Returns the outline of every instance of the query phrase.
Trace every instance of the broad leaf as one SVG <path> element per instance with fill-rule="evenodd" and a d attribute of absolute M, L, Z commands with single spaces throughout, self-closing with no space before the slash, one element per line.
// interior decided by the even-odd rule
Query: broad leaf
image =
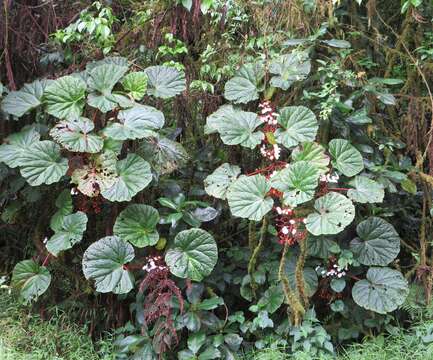
<path fill-rule="evenodd" d="M 273 285 L 266 290 L 263 295 L 260 299 L 258 303 L 259 308 L 266 310 L 270 314 L 271 314 L 278 310 L 283 303 L 285 298 L 284 293 L 280 285 Z"/>
<path fill-rule="evenodd" d="M 85 96 L 87 85 L 83 80 L 77 77 L 68 75 L 57 79 L 47 86 L 44 93 L 44 102 L 46 105 L 46 111 L 55 117 L 62 119 L 74 119 L 79 117 L 83 110 L 85 103 Z"/>
<path fill-rule="evenodd" d="M 316 237 L 311 235 L 309 235 L 307 239 L 307 247 L 308 251 L 307 252 L 309 256 L 318 257 L 327 260 L 332 253 L 332 249 L 339 248 L 336 242 L 325 236 L 320 236 Z"/>
<path fill-rule="evenodd" d="M 213 173 L 209 175 L 205 178 L 204 183 L 205 191 L 210 195 L 216 198 L 225 200 L 227 191 L 232 182 L 238 177 L 241 172 L 241 170 L 238 166 L 225 163 L 218 167 Z"/>
<path fill-rule="evenodd" d="M 156 230 L 156 226 L 159 221 L 159 215 L 157 210 L 151 206 L 140 204 L 132 204 L 122 211 L 117 218 L 113 229 L 113 233 L 124 241 L 128 241 L 135 246 L 139 247 L 152 246 L 156 244 L 159 239 L 159 235 Z"/>
<path fill-rule="evenodd" d="M 380 218 L 376 217 L 371 217 L 358 224 L 357 229 L 358 237 L 351 241 L 350 247 L 360 263 L 366 265 L 374 265 L 385 266 L 392 262 L 398 255 L 400 251 L 400 239 L 398 234 L 392 225 Z"/>
<path fill-rule="evenodd" d="M 79 211 L 73 214 L 67 215 L 62 218 L 61 224 L 59 228 L 56 228 L 55 233 L 48 241 L 46 245 L 48 251 L 56 257 L 60 252 L 71 248 L 82 239 L 84 231 L 86 230 L 87 222 L 88 221 L 87 216 L 84 212 Z"/>
<path fill-rule="evenodd" d="M 328 172 L 328 167 L 330 160 L 329 156 L 326 155 L 324 148 L 320 145 L 314 142 L 306 142 L 301 144 L 293 150 L 291 155 L 293 162 L 306 161 L 315 166 L 322 175 Z"/>
<path fill-rule="evenodd" d="M 80 117 L 69 121 L 65 120 L 58 123 L 50 130 L 50 134 L 56 142 L 60 143 L 66 150 L 73 152 L 78 152 L 95 153 L 100 152 L 103 146 L 103 139 L 97 135 L 89 133 L 94 129 L 94 125 L 92 121 L 84 117 Z"/>
<path fill-rule="evenodd" d="M 178 95 L 186 89 L 186 85 L 185 74 L 172 67 L 162 66 L 152 66 L 145 69 L 145 72 L 148 78 L 148 86 L 147 93 L 156 97 L 163 98 L 163 99 L 172 97 Z"/>
<path fill-rule="evenodd" d="M 163 113 L 153 107 L 142 105 L 136 105 L 129 109 L 120 111 L 118 115 L 118 119 L 120 123 L 112 123 L 106 127 L 103 131 L 105 135 L 115 140 L 140 139 L 148 137 L 155 136 L 155 130 L 158 130 L 162 128 L 164 124 L 164 117 Z"/>
<path fill-rule="evenodd" d="M 152 176 L 149 163 L 144 160 L 138 155 L 130 153 L 128 154 L 126 159 L 121 160 L 117 162 L 116 167 L 117 177 L 111 187 L 101 190 L 102 196 L 111 201 L 130 201 L 137 193 L 145 188 L 152 180 Z"/>
<path fill-rule="evenodd" d="M 349 198 L 356 202 L 363 203 L 382 203 L 384 196 L 384 190 L 383 185 L 375 181 L 370 179 L 365 176 L 356 176 L 349 184 L 355 188 L 348 190 L 347 195 Z"/>
<path fill-rule="evenodd" d="M 123 241 L 115 236 L 107 236 L 91 244 L 85 252 L 83 256 L 82 264 L 83 272 L 86 278 L 95 281 L 96 291 L 103 293 L 112 292 L 116 294 L 128 293 L 134 287 L 134 278 L 131 272 L 127 269 L 126 264 L 132 261 L 135 255 L 133 247 L 128 243 Z"/>
<path fill-rule="evenodd" d="M 242 175 L 232 183 L 228 190 L 227 195 L 228 202 L 232 215 L 239 217 L 257 221 L 261 220 L 272 208 L 274 203 L 272 198 L 268 196 L 271 186 L 270 184 L 263 175 L 248 176 Z"/>
<path fill-rule="evenodd" d="M 360 306 L 364 308 L 381 314 L 385 314 L 393 311 L 403 304 L 409 292 L 407 281 L 400 272 L 389 268 L 372 267 L 367 271 L 366 279 L 356 282 L 352 289 L 352 296 L 355 302 Z"/>
<path fill-rule="evenodd" d="M 128 74 L 123 78 L 121 82 L 124 88 L 133 99 L 137 100 L 141 100 L 146 93 L 147 87 L 147 83 L 148 79 L 146 74 L 143 70 L 139 72 L 132 72 Z"/>
<path fill-rule="evenodd" d="M 260 84 L 264 76 L 264 66 L 260 63 L 250 63 L 244 65 L 239 69 L 234 77 L 225 83 L 224 97 L 228 100 L 232 101 L 235 103 L 246 103 L 259 98 L 259 90 Z"/>
<path fill-rule="evenodd" d="M 200 281 L 206 276 L 210 274 L 216 264 L 218 257 L 218 252 L 216 243 L 213 237 L 204 230 L 196 228 L 182 231 L 176 235 L 173 245 L 167 252 L 165 256 L 165 260 L 170 269 L 171 273 L 181 278 L 187 278 L 196 281 Z"/>
<path fill-rule="evenodd" d="M 205 136 L 206 135 L 212 134 L 214 133 L 218 133 L 218 124 L 226 118 L 229 117 L 233 117 L 235 114 L 235 110 L 232 105 L 221 105 L 215 112 L 211 114 L 207 117 L 206 122 L 204 129 Z"/>
<path fill-rule="evenodd" d="M 282 192 L 283 192 L 283 200 L 284 204 L 293 207 L 313 199 L 318 183 L 319 176 L 320 174 L 317 168 L 311 163 L 304 161 L 300 161 L 290 164 L 289 167 L 282 170 L 272 177 L 272 187 Z"/>
<path fill-rule="evenodd" d="M 269 69 L 270 73 L 277 75 L 271 78 L 270 85 L 276 87 L 286 90 L 296 81 L 305 79 L 310 72 L 311 68 L 311 64 L 307 54 L 303 52 L 293 52 L 290 54 L 282 55 L 277 59 L 271 62 Z"/>
<path fill-rule="evenodd" d="M 309 214 L 306 221 L 306 228 L 311 234 L 316 235 L 336 234 L 342 231 L 353 221 L 355 214 L 355 209 L 353 203 L 348 198 L 341 194 L 334 192 L 330 192 L 325 195 L 317 199 L 314 206 L 316 212 Z"/>
<path fill-rule="evenodd" d="M 31 186 L 38 186 L 42 184 L 46 184 L 48 185 L 57 182 L 66 174 L 68 167 L 68 163 L 67 159 L 61 157 L 60 153 L 60 149 L 58 145 L 51 141 L 39 141 L 28 147 L 27 151 L 22 154 L 20 160 L 21 166 L 20 170 L 21 174 Z"/>
<path fill-rule="evenodd" d="M 4 139 L 4 143 L 0 147 L 0 162 L 3 162 L 7 165 L 12 168 L 18 167 L 20 164 L 22 155 L 26 153 L 31 145 L 38 142 L 40 138 L 40 134 L 36 131 L 34 127 L 31 127 L 23 129 L 18 133 L 15 133 L 10 135 Z"/>
<path fill-rule="evenodd" d="M 125 67 L 129 67 L 128 61 L 125 57 L 115 56 L 109 56 L 97 61 L 90 62 L 86 64 L 86 71 L 87 73 L 94 69 L 95 68 L 101 65 L 108 64 L 113 64 L 119 66 Z"/>
<path fill-rule="evenodd" d="M 363 159 L 361 154 L 356 148 L 351 145 L 349 141 L 342 139 L 334 139 L 329 142 L 329 152 L 333 158 L 332 163 L 333 166 L 346 176 L 350 177 L 356 175 L 364 169 Z"/>
<path fill-rule="evenodd" d="M 57 231 L 61 229 L 63 221 L 63 218 L 67 215 L 71 214 L 73 210 L 73 206 L 71 194 L 69 189 L 65 189 L 57 196 L 55 203 L 56 208 L 58 209 L 51 218 L 50 223 L 50 227 L 53 231 Z"/>
<path fill-rule="evenodd" d="M 35 299 L 44 293 L 49 287 L 51 280 L 51 276 L 47 268 L 39 265 L 33 260 L 23 260 L 15 265 L 12 275 L 12 286 L 20 289 L 20 295 L 27 303 Z"/>
<path fill-rule="evenodd" d="M 278 118 L 278 122 L 281 127 L 276 130 L 275 134 L 277 142 L 288 148 L 294 147 L 303 142 L 314 141 L 318 128 L 318 123 L 316 117 L 312 111 L 303 106 L 289 106 L 281 109 L 280 114 Z"/>

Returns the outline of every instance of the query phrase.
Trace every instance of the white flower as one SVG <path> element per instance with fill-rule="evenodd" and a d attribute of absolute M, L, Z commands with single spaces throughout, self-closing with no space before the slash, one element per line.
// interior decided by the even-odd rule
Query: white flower
<path fill-rule="evenodd" d="M 281 231 L 282 231 L 283 234 L 286 235 L 290 232 L 289 231 L 287 227 L 285 226 L 284 226 Z"/>

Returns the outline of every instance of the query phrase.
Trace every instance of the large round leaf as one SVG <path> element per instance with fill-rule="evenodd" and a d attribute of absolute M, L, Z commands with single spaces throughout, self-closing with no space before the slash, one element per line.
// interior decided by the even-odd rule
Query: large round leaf
<path fill-rule="evenodd" d="M 25 260 L 16 264 L 12 276 L 12 286 L 19 288 L 21 297 L 27 302 L 31 301 L 43 294 L 49 287 L 51 280 L 51 276 L 47 268 L 39 265 L 33 260 Z"/>
<path fill-rule="evenodd" d="M 143 70 L 138 72 L 132 72 L 128 74 L 123 78 L 121 82 L 124 89 L 128 92 L 129 96 L 130 96 L 136 100 L 141 100 L 146 93 L 148 79 L 146 74 Z"/>
<path fill-rule="evenodd" d="M 109 137 L 116 140 L 140 139 L 152 136 L 155 136 L 155 130 L 158 130 L 162 128 L 164 124 L 164 117 L 163 113 L 153 107 L 141 105 L 137 105 L 129 109 L 120 111 L 118 115 L 118 119 L 121 123 L 112 123 L 104 129 L 104 134 Z"/>
<path fill-rule="evenodd" d="M 60 153 L 60 149 L 58 145 L 51 141 L 39 141 L 30 146 L 21 156 L 20 163 L 21 168 L 20 169 L 21 174 L 31 186 L 38 186 L 42 184 L 46 184 L 48 185 L 59 181 L 61 177 L 66 174 L 68 167 L 68 163 L 67 159 L 61 157 Z"/>
<path fill-rule="evenodd" d="M 78 118 L 81 114 L 85 104 L 86 83 L 79 77 L 69 75 L 57 79 L 47 86 L 44 93 L 44 101 L 47 106 L 46 111 L 50 114 L 61 119 L 73 119 Z"/>
<path fill-rule="evenodd" d="M 334 192 L 330 192 L 325 195 L 317 199 L 314 206 L 316 212 L 308 215 L 306 223 L 306 228 L 311 234 L 316 235 L 336 234 L 340 232 L 353 221 L 355 214 L 355 209 L 353 203 L 348 198 L 341 194 Z"/>
<path fill-rule="evenodd" d="M 384 190 L 383 185 L 375 181 L 364 176 L 356 176 L 349 184 L 355 188 L 348 190 L 347 195 L 349 198 L 356 202 L 363 203 L 382 203 L 384 196 Z"/>
<path fill-rule="evenodd" d="M 186 84 L 185 77 L 184 73 L 179 71 L 173 67 L 161 66 L 152 66 L 145 69 L 145 72 L 148 78 L 148 94 L 156 97 L 163 98 L 169 98 L 178 95 L 186 89 Z"/>
<path fill-rule="evenodd" d="M 293 207 L 311 200 L 314 196 L 318 184 L 319 172 L 317 168 L 311 163 L 304 161 L 299 161 L 290 165 L 289 167 L 282 170 L 272 177 L 272 186 L 283 193 L 283 203 L 289 206 Z"/>
<path fill-rule="evenodd" d="M 235 110 L 233 106 L 231 105 L 222 105 L 213 113 L 209 115 L 206 119 L 206 123 L 204 129 L 204 133 L 207 135 L 215 133 L 218 133 L 218 126 L 220 122 L 227 118 L 235 116 Z"/>
<path fill-rule="evenodd" d="M 272 208 L 274 203 L 272 198 L 268 196 L 271 186 L 263 175 L 247 176 L 243 175 L 233 182 L 233 183 L 229 188 L 226 196 L 227 196 L 229 206 L 233 215 L 239 217 L 257 221 L 261 220 Z"/>
<path fill-rule="evenodd" d="M 152 176 L 149 163 L 144 160 L 139 156 L 135 154 L 128 154 L 126 158 L 117 162 L 116 167 L 117 173 L 118 175 L 111 187 L 101 190 L 102 196 L 111 201 L 130 201 L 137 193 L 145 188 L 152 180 Z"/>
<path fill-rule="evenodd" d="M 209 175 L 205 178 L 204 183 L 205 191 L 210 195 L 216 198 L 225 199 L 227 191 L 232 182 L 240 175 L 241 170 L 238 166 L 225 163 L 218 167 L 213 173 Z"/>
<path fill-rule="evenodd" d="M 18 133 L 11 134 L 6 139 L 5 137 L 4 142 L 0 147 L 0 162 L 3 162 L 10 167 L 14 168 L 20 165 L 22 155 L 27 152 L 29 147 L 34 143 L 38 142 L 40 138 L 40 134 L 33 127 L 29 127 L 22 130 Z"/>
<path fill-rule="evenodd" d="M 373 265 L 386 266 L 396 258 L 400 251 L 400 239 L 398 234 L 392 225 L 380 218 L 376 217 L 371 217 L 358 224 L 357 229 L 358 237 L 351 241 L 350 246 L 351 249 L 357 257 L 357 260 L 364 265 Z"/>
<path fill-rule="evenodd" d="M 102 150 L 103 144 L 103 139 L 97 135 L 89 133 L 94 129 L 94 125 L 92 121 L 83 117 L 81 117 L 76 119 L 61 121 L 54 126 L 50 131 L 50 134 L 56 142 L 60 143 L 64 148 L 72 152 L 77 152 L 96 153 Z"/>
<path fill-rule="evenodd" d="M 275 134 L 277 142 L 288 148 L 294 147 L 303 142 L 314 141 L 318 130 L 318 123 L 315 114 L 307 108 L 303 106 L 289 106 L 281 109 L 278 119 L 278 123 L 281 127 L 276 130 Z"/>
<path fill-rule="evenodd" d="M 271 62 L 269 69 L 270 73 L 277 75 L 272 77 L 270 82 L 271 86 L 280 88 L 286 91 L 295 81 L 304 80 L 309 73 L 311 69 L 311 64 L 307 53 L 303 52 L 293 52 L 290 54 L 281 55 L 281 56 L 275 60 Z"/>
<path fill-rule="evenodd" d="M 173 245 L 167 252 L 165 256 L 165 260 L 170 269 L 171 273 L 181 278 L 187 278 L 196 281 L 200 281 L 206 276 L 210 274 L 216 264 L 218 257 L 218 251 L 216 243 L 212 235 L 201 229 L 194 228 L 188 230 L 182 231 L 176 235 Z"/>
<path fill-rule="evenodd" d="M 86 230 L 87 222 L 88 221 L 87 216 L 84 212 L 79 211 L 73 214 L 67 215 L 62 218 L 61 225 L 56 229 L 55 233 L 48 241 L 46 245 L 48 251 L 56 257 L 60 252 L 71 248 L 82 239 L 84 231 Z"/>
<path fill-rule="evenodd" d="M 366 277 L 366 279 L 356 282 L 352 289 L 352 296 L 355 302 L 360 306 L 368 310 L 383 314 L 393 311 L 403 304 L 409 292 L 408 286 L 407 282 L 401 273 L 395 270 L 388 268 L 373 267 L 368 270 Z"/>
<path fill-rule="evenodd" d="M 264 69 L 261 63 L 250 63 L 242 66 L 238 71 L 234 77 L 225 83 L 224 97 L 228 100 L 232 101 L 235 103 L 246 103 L 259 98 L 259 89 L 260 83 L 264 76 Z"/>
<path fill-rule="evenodd" d="M 313 142 L 306 142 L 301 144 L 293 150 L 291 154 L 293 162 L 306 161 L 315 166 L 322 175 L 328 172 L 328 167 L 330 160 L 329 156 L 325 154 L 325 151 L 323 147 L 317 143 Z"/>
<path fill-rule="evenodd" d="M 159 221 L 159 215 L 157 210 L 151 206 L 139 204 L 132 204 L 122 211 L 117 218 L 113 230 L 114 234 L 123 240 L 129 242 L 135 246 L 142 247 L 155 245 L 159 239 L 159 235 L 156 230 L 156 226 Z"/>
<path fill-rule="evenodd" d="M 333 159 L 332 163 L 334 167 L 340 171 L 343 175 L 350 177 L 356 175 L 364 169 L 363 159 L 361 154 L 356 148 L 351 145 L 349 141 L 342 139 L 334 139 L 329 142 L 329 151 Z"/>
<path fill-rule="evenodd" d="M 134 259 L 134 248 L 128 243 L 123 241 L 115 236 L 107 236 L 92 244 L 84 253 L 82 263 L 83 272 L 86 278 L 95 281 L 96 291 L 103 293 L 112 292 L 116 294 L 128 293 L 134 287 L 134 278 L 131 272 L 126 268 L 126 264 L 130 262 Z"/>

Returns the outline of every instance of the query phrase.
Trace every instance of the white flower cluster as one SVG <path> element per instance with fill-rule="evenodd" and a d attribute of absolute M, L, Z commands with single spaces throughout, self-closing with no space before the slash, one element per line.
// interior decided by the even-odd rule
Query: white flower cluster
<path fill-rule="evenodd" d="M 335 277 L 340 278 L 346 275 L 347 267 L 347 266 L 344 268 L 339 267 L 337 264 L 334 264 L 332 268 L 329 270 L 323 270 L 319 273 L 323 276 L 321 277 Z M 320 270 L 320 266 L 318 266 L 317 268 L 316 266 L 316 271 Z"/>
<path fill-rule="evenodd" d="M 321 175 L 320 176 L 320 182 L 333 183 L 338 183 L 339 178 L 338 174 L 333 175 L 329 174 L 323 174 Z"/>
<path fill-rule="evenodd" d="M 282 208 L 278 206 L 275 209 L 278 215 L 290 215 L 294 212 L 293 211 L 291 208 Z"/>
<path fill-rule="evenodd" d="M 278 144 L 274 144 L 271 149 L 266 149 L 266 145 L 264 144 L 260 147 L 260 151 L 263 157 L 267 158 L 272 161 L 274 160 L 278 160 L 280 157 L 281 150 Z"/>
<path fill-rule="evenodd" d="M 269 101 L 265 101 L 261 103 L 260 102 L 259 107 L 261 109 L 259 117 L 262 122 L 271 125 L 277 125 L 278 121 L 277 122 L 277 118 L 279 115 L 278 113 L 274 112 L 271 106 Z"/>
<path fill-rule="evenodd" d="M 156 269 L 163 270 L 165 270 L 167 267 L 165 265 L 158 265 L 158 263 L 161 264 L 162 260 L 162 257 L 158 255 L 154 256 L 152 256 L 147 259 L 147 263 L 144 265 L 142 269 L 147 272 L 150 272 Z"/>

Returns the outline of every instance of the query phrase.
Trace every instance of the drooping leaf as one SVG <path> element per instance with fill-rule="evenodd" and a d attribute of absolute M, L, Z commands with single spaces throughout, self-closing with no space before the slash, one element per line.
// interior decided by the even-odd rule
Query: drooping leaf
<path fill-rule="evenodd" d="M 355 188 L 348 190 L 347 195 L 349 198 L 356 202 L 363 203 L 382 203 L 384 196 L 384 190 L 383 185 L 375 181 L 364 176 L 356 176 L 349 184 Z"/>
<path fill-rule="evenodd" d="M 76 119 L 60 121 L 50 130 L 50 134 L 56 142 L 60 143 L 64 148 L 72 152 L 78 152 L 95 153 L 100 152 L 103 146 L 103 139 L 97 135 L 90 133 L 94 128 L 94 125 L 92 121 L 83 117 L 81 117 Z"/>
<path fill-rule="evenodd" d="M 210 195 L 216 198 L 222 199 L 224 200 L 229 187 L 234 180 L 238 177 L 242 170 L 237 166 L 224 163 L 216 169 L 213 173 L 209 175 L 205 178 L 204 183 L 205 191 Z"/>
<path fill-rule="evenodd" d="M 306 227 L 309 232 L 315 236 L 330 234 L 336 234 L 340 232 L 353 221 L 355 214 L 355 209 L 353 203 L 348 198 L 341 194 L 334 192 L 330 192 L 315 201 L 314 207 L 316 211 L 308 215 L 306 222 Z"/>
<path fill-rule="evenodd" d="M 38 186 L 42 184 L 46 184 L 48 185 L 59 181 L 61 177 L 66 174 L 68 167 L 68 160 L 60 156 L 60 149 L 58 145 L 51 141 L 39 141 L 34 143 L 21 155 L 20 164 L 20 172 L 21 174 L 31 186 Z"/>
<path fill-rule="evenodd" d="M 356 175 L 364 169 L 363 159 L 361 154 L 356 148 L 351 145 L 349 141 L 342 139 L 334 139 L 329 142 L 329 151 L 333 159 L 331 164 L 342 173 L 346 176 L 350 177 Z"/>
<path fill-rule="evenodd" d="M 271 86 L 286 90 L 296 81 L 305 79 L 310 72 L 311 68 L 311 64 L 307 53 L 303 52 L 293 52 L 289 54 L 282 55 L 277 59 L 271 62 L 269 69 L 270 73 L 276 75 L 272 77 L 270 82 Z"/>
<path fill-rule="evenodd" d="M 332 39 L 330 40 L 322 40 L 321 42 L 329 46 L 336 48 L 341 48 L 346 49 L 351 47 L 351 46 L 350 42 L 344 40 Z"/>
<path fill-rule="evenodd" d="M 306 161 L 313 165 L 318 169 L 319 173 L 324 174 L 328 172 L 328 167 L 330 160 L 329 156 L 326 155 L 324 148 L 320 144 L 313 142 L 306 142 L 301 144 L 293 150 L 291 154 L 293 162 Z"/>
<path fill-rule="evenodd" d="M 352 289 L 352 296 L 355 302 L 360 306 L 364 308 L 381 314 L 385 314 L 393 311 L 403 304 L 409 292 L 407 281 L 400 272 L 389 268 L 372 267 L 367 271 L 366 279 L 356 282 Z"/>
<path fill-rule="evenodd" d="M 146 93 L 148 79 L 146 74 L 143 70 L 138 72 L 132 72 L 128 74 L 123 78 L 121 82 L 123 86 L 123 88 L 127 91 L 130 96 L 136 100 L 141 100 Z"/>
<path fill-rule="evenodd" d="M 71 214 L 73 210 L 73 206 L 71 194 L 69 189 L 65 189 L 57 196 L 55 203 L 56 208 L 58 209 L 51 218 L 50 223 L 50 228 L 54 231 L 60 230 L 63 222 L 63 218 L 67 215 Z"/>
<path fill-rule="evenodd" d="M 281 127 L 276 130 L 275 134 L 277 142 L 288 148 L 294 147 L 303 142 L 314 141 L 318 128 L 318 123 L 316 117 L 312 111 L 303 106 L 289 106 L 281 109 L 280 114 L 278 118 L 278 122 Z"/>
<path fill-rule="evenodd" d="M 145 188 L 152 180 L 152 176 L 149 163 L 144 160 L 138 155 L 130 153 L 126 158 L 117 162 L 116 166 L 117 178 L 115 178 L 114 184 L 108 188 L 100 190 L 103 197 L 111 201 L 130 201 L 137 193 Z"/>
<path fill-rule="evenodd" d="M 148 82 L 147 93 L 156 97 L 166 99 L 178 95 L 186 89 L 186 85 L 185 74 L 172 67 L 162 66 L 152 66 L 145 69 L 145 72 L 148 78 Z"/>
<path fill-rule="evenodd" d="M 134 278 L 132 274 L 127 268 L 126 264 L 132 261 L 135 255 L 133 247 L 128 243 L 123 241 L 116 236 L 107 236 L 97 241 L 90 245 L 83 255 L 82 266 L 86 279 L 95 281 L 96 291 L 103 293 L 112 292 L 116 294 L 128 293 L 134 287 Z"/>
<path fill-rule="evenodd" d="M 46 245 L 48 251 L 56 257 L 60 252 L 71 248 L 82 239 L 84 231 L 86 230 L 87 222 L 88 221 L 87 216 L 84 212 L 79 211 L 73 214 L 67 215 L 63 217 L 61 223 L 60 227 L 55 229 L 55 233 L 48 241 Z"/>
<path fill-rule="evenodd" d="M 129 109 L 120 111 L 118 115 L 119 124 L 117 122 L 109 124 L 104 130 L 104 134 L 109 137 L 116 140 L 139 139 L 154 136 L 156 135 L 155 131 L 161 129 L 164 124 L 164 116 L 162 112 L 150 106 L 140 105 L 136 105 Z"/>
<path fill-rule="evenodd" d="M 282 192 L 283 192 L 283 200 L 284 204 L 293 207 L 313 199 L 318 183 L 319 176 L 320 174 L 317 168 L 311 163 L 304 161 L 299 161 L 289 165 L 289 167 L 282 170 L 272 177 L 272 187 Z"/>
<path fill-rule="evenodd" d="M 249 63 L 244 65 L 239 69 L 234 77 L 225 83 L 224 97 L 228 100 L 232 101 L 235 103 L 246 103 L 259 98 L 260 84 L 264 76 L 264 68 L 262 63 Z"/>
<path fill-rule="evenodd" d="M 350 244 L 350 247 L 353 253 L 357 256 L 357 260 L 362 264 L 371 266 L 372 265 L 385 266 L 392 262 L 398 255 L 400 251 L 400 239 L 398 234 L 392 225 L 380 218 L 376 217 L 370 217 L 360 223 L 359 223 L 356 230 L 357 230 L 358 237 L 352 240 Z"/>
<path fill-rule="evenodd" d="M 271 314 L 278 310 L 283 303 L 285 298 L 284 293 L 280 285 L 273 285 L 268 288 L 260 299 L 258 303 L 259 308 L 266 310 L 270 314 Z"/>
<path fill-rule="evenodd" d="M 4 142 L 0 147 L 0 162 L 3 162 L 7 165 L 12 168 L 18 167 L 20 164 L 22 155 L 27 152 L 29 147 L 33 144 L 39 142 L 40 134 L 36 131 L 34 127 L 23 128 L 19 133 L 10 134 L 6 139 L 5 137 Z"/>
<path fill-rule="evenodd" d="M 171 273 L 181 278 L 187 278 L 196 281 L 200 281 L 206 276 L 210 274 L 216 264 L 218 257 L 218 252 L 216 243 L 212 235 L 201 229 L 195 228 L 182 231 L 176 235 L 173 245 L 167 252 L 165 256 L 165 260 L 170 269 Z"/>
<path fill-rule="evenodd" d="M 264 176 L 259 174 L 260 175 L 248 176 L 241 176 L 230 185 L 226 194 L 232 215 L 239 217 L 257 221 L 261 220 L 273 207 L 273 199 L 268 194 L 271 188 L 271 186 Z"/>
<path fill-rule="evenodd" d="M 113 234 L 125 241 L 127 241 L 137 247 L 153 246 L 159 241 L 159 235 L 156 230 L 156 226 L 159 221 L 159 215 L 157 210 L 151 206 L 140 204 L 132 204 L 122 211 L 117 218 L 113 230 Z"/>
<path fill-rule="evenodd" d="M 46 88 L 43 97 L 47 112 L 57 118 L 62 119 L 74 119 L 80 117 L 85 104 L 85 95 L 87 87 L 86 83 L 80 78 L 68 75 L 57 79 L 49 84 Z"/>
<path fill-rule="evenodd" d="M 12 278 L 12 286 L 20 289 L 20 296 L 27 302 L 34 300 L 45 292 L 49 287 L 51 280 L 51 276 L 47 268 L 39 265 L 33 260 L 25 260 L 16 264 L 13 271 Z"/>

